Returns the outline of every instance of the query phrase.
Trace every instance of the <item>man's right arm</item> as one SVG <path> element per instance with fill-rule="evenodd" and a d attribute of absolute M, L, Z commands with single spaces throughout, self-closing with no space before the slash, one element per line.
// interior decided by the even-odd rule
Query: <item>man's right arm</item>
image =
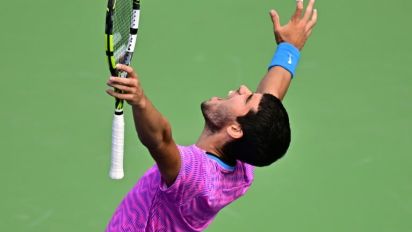
<path fill-rule="evenodd" d="M 294 14 L 286 25 L 281 26 L 279 16 L 275 10 L 271 10 L 270 14 L 273 24 L 274 32 L 277 44 L 283 43 L 285 42 L 290 44 L 300 51 L 301 51 L 312 31 L 317 21 L 317 13 L 316 9 L 313 9 L 315 0 L 310 0 L 306 9 L 303 13 L 303 0 L 298 0 L 296 3 L 296 9 Z M 291 72 L 281 66 L 276 65 L 270 68 L 267 73 L 261 81 L 256 92 L 263 93 L 268 93 L 273 95 L 282 100 L 286 94 L 292 78 Z"/>
<path fill-rule="evenodd" d="M 119 99 L 126 100 L 132 107 L 136 130 L 140 140 L 148 149 L 153 158 L 156 162 L 162 177 L 166 184 L 169 186 L 173 183 L 180 170 L 181 163 L 179 151 L 172 137 L 171 126 L 165 117 L 159 112 L 145 95 L 138 79 L 137 75 L 131 67 L 124 65 L 118 65 L 117 69 L 124 71 L 128 73 L 128 78 L 110 77 L 108 85 L 122 91 L 122 93 L 118 93 L 111 89 L 107 90 L 108 94 Z"/>

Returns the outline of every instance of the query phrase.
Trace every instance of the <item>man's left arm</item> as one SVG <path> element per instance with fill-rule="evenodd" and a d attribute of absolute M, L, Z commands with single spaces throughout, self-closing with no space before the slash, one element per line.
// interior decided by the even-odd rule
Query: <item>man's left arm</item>
<path fill-rule="evenodd" d="M 317 21 L 317 11 L 313 8 L 314 6 L 315 0 L 310 0 L 304 13 L 303 0 L 297 0 L 295 12 L 288 23 L 281 27 L 278 13 L 274 10 L 269 11 L 273 23 L 274 33 L 278 47 L 273 60 L 266 75 L 262 79 L 257 89 L 257 92 L 262 93 L 269 93 L 282 100 L 286 94 L 292 78 L 299 58 L 300 53 L 311 33 Z M 294 56 L 292 61 L 292 55 Z"/>

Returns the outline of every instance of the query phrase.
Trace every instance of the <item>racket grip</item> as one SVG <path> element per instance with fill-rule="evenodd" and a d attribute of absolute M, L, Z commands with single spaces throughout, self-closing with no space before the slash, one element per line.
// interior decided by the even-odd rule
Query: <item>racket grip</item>
<path fill-rule="evenodd" d="M 109 175 L 111 179 L 116 179 L 114 180 L 122 179 L 124 176 L 123 164 L 124 148 L 124 114 L 118 115 L 115 114 L 113 119 L 112 130 L 112 142 L 111 161 L 111 165 Z"/>

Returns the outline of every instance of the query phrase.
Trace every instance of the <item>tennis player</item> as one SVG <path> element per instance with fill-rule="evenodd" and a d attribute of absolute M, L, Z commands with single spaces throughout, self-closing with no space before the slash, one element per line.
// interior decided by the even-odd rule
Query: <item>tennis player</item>
<path fill-rule="evenodd" d="M 107 84 L 124 92 L 118 93 L 110 89 L 106 91 L 111 96 L 126 100 L 132 106 L 136 130 L 140 140 L 148 149 L 156 164 L 144 174 L 119 205 L 105 231 L 162 231 L 166 232 L 181 231 L 202 231 L 210 224 L 221 209 L 246 193 L 253 181 L 253 166 L 268 166 L 283 156 L 289 147 L 291 136 L 288 115 L 281 102 L 295 73 L 301 50 L 309 37 L 317 20 L 317 13 L 314 7 L 314 0 L 310 0 L 305 11 L 302 0 L 296 2 L 296 10 L 287 25 L 281 26 L 278 15 L 275 10 L 270 10 L 276 41 L 278 46 L 267 73 L 258 86 L 257 91 L 253 92 L 243 85 L 236 90 L 230 92 L 226 98 L 214 97 L 202 103 L 201 108 L 205 121 L 204 129 L 196 143 L 190 146 L 179 146 L 174 141 L 169 122 L 156 109 L 145 95 L 137 76 L 131 67 L 118 64 L 117 68 L 128 72 L 128 78 L 110 77 Z"/>

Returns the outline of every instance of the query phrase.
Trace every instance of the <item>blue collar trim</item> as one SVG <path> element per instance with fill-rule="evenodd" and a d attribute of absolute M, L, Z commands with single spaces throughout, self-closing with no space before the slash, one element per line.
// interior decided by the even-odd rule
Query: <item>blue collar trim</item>
<path fill-rule="evenodd" d="M 210 159 L 214 160 L 224 169 L 228 171 L 233 171 L 235 170 L 235 166 L 231 166 L 223 162 L 222 160 L 215 156 L 210 154 L 207 154 L 207 155 Z"/>

